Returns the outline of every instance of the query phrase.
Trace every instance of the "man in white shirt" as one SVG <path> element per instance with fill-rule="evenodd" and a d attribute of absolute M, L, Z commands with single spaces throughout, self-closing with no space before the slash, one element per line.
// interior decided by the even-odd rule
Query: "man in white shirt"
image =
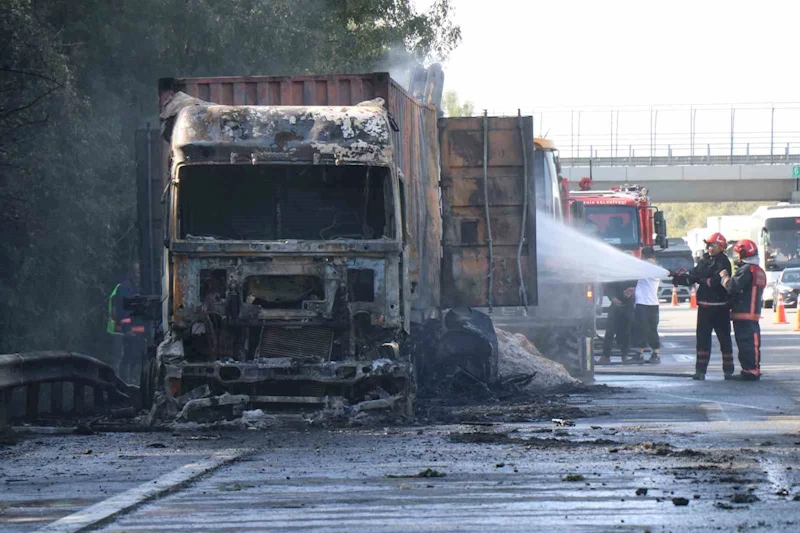
<path fill-rule="evenodd" d="M 645 348 L 649 346 L 652 350 L 651 358 L 646 362 L 657 365 L 661 362 L 659 354 L 660 346 L 660 341 L 658 333 L 659 313 L 658 286 L 659 288 L 660 278 L 638 280 L 635 290 L 635 301 L 634 346 L 639 352 L 633 359 L 637 361 L 642 361 Z M 655 263 L 655 256 L 653 247 L 643 248 L 642 259 L 651 263 Z"/>

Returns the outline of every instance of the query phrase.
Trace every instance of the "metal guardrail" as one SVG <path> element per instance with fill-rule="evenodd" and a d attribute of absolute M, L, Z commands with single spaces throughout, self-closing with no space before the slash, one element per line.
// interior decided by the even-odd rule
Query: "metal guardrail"
<path fill-rule="evenodd" d="M 118 378 L 110 366 L 95 358 L 86 355 L 62 351 L 43 351 L 39 352 L 4 354 L 0 355 L 0 427 L 6 426 L 11 418 L 35 418 L 43 412 L 54 415 L 71 414 L 85 414 L 91 411 L 103 410 L 112 405 L 130 402 L 135 396 L 136 387 L 129 386 Z M 48 402 L 41 402 L 43 396 Z"/>
<path fill-rule="evenodd" d="M 611 166 L 690 166 L 695 165 L 699 166 L 706 165 L 750 165 L 793 164 L 800 163 L 800 154 L 789 154 L 778 157 L 767 155 L 744 155 L 724 156 L 716 155 L 676 156 L 638 157 L 601 157 L 561 158 L 561 164 L 565 167 L 587 167 L 591 165 L 604 167 Z"/>

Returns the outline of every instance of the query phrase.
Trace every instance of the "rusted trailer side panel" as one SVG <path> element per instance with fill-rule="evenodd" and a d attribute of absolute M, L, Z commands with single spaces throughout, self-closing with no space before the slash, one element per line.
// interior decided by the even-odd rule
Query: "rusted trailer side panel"
<path fill-rule="evenodd" d="M 484 190 L 484 141 L 487 149 L 487 178 L 488 206 L 492 240 L 491 250 L 493 258 L 491 303 L 496 306 L 515 306 L 521 304 L 519 271 L 517 257 L 523 222 L 523 212 L 525 193 L 525 167 L 527 163 L 527 212 L 521 258 L 522 276 L 529 306 L 537 304 L 535 228 L 535 193 L 532 118 L 522 117 L 522 132 L 518 117 L 492 117 L 485 119 L 488 133 L 484 138 L 484 117 L 439 119 L 442 178 L 443 240 L 442 300 L 445 307 L 468 306 L 486 306 L 490 300 L 489 294 L 490 252 Z"/>
<path fill-rule="evenodd" d="M 412 319 L 422 320 L 440 305 L 441 235 L 442 229 L 439 211 L 438 170 L 439 152 L 437 137 L 437 115 L 435 106 L 423 104 L 413 98 L 386 73 L 294 76 L 287 77 L 271 76 L 185 78 L 167 78 L 159 80 L 159 105 L 161 110 L 174 92 L 181 91 L 203 100 L 224 105 L 310 105 L 348 106 L 379 97 L 384 99 L 385 105 L 397 128 L 392 132 L 397 166 L 401 174 L 403 190 L 400 197 L 404 205 L 409 284 L 406 290 L 412 301 Z M 168 173 L 168 167 L 161 172 Z"/>
<path fill-rule="evenodd" d="M 163 253 L 163 208 L 160 201 L 165 184 L 166 153 L 169 147 L 161 140 L 158 128 L 146 128 L 136 130 L 136 137 L 137 213 L 139 240 L 139 253 L 141 273 L 141 290 L 143 294 L 158 294 L 160 290 Z"/>

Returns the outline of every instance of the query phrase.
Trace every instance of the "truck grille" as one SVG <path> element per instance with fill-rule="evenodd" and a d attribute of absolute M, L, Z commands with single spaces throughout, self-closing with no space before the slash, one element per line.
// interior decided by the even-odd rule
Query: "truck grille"
<path fill-rule="evenodd" d="M 320 359 L 325 360 L 330 358 L 333 341 L 333 330 L 321 328 L 304 328 L 292 329 L 286 328 L 264 327 L 262 332 L 258 350 L 258 357 L 289 357 L 305 359 Z"/>

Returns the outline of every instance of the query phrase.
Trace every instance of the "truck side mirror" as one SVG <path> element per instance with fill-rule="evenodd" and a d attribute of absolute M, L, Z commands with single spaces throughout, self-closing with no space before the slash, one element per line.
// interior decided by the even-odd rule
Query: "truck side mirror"
<path fill-rule="evenodd" d="M 664 215 L 664 213 L 660 211 L 656 211 L 654 214 L 654 227 L 656 235 L 656 244 L 663 249 L 668 249 L 667 232 L 667 227 Z"/>

